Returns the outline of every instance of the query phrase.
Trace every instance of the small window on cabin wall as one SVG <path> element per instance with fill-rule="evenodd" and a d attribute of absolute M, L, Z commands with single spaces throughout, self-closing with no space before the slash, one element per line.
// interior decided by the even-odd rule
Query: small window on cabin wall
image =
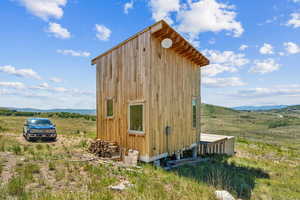
<path fill-rule="evenodd" d="M 129 132 L 138 133 L 142 133 L 144 132 L 143 121 L 143 114 L 144 104 L 131 104 L 133 105 L 129 105 Z"/>
<path fill-rule="evenodd" d="M 193 99 L 192 102 L 192 127 L 195 128 L 196 128 L 197 124 L 197 109 L 196 104 L 197 106 L 196 101 L 196 99 Z"/>
<path fill-rule="evenodd" d="M 111 98 L 109 99 L 107 99 L 106 102 L 106 117 L 108 118 L 112 118 L 113 116 L 113 99 Z"/>

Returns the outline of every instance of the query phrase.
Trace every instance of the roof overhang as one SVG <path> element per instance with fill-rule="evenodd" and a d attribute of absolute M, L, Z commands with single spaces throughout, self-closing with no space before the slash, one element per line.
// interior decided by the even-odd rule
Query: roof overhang
<path fill-rule="evenodd" d="M 171 48 L 170 48 L 183 57 L 184 57 L 191 61 L 200 67 L 205 66 L 209 64 L 209 60 L 184 38 L 163 20 L 160 21 L 150 26 L 131 37 L 116 46 L 102 54 L 92 59 L 92 64 L 96 64 L 98 59 L 125 44 L 129 41 L 137 37 L 147 31 L 150 31 L 152 36 L 160 40 L 161 41 L 166 38 L 172 39 L 173 43 Z"/>

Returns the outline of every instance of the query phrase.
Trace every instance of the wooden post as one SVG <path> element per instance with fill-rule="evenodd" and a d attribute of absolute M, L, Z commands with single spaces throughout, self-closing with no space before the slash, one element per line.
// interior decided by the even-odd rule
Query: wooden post
<path fill-rule="evenodd" d="M 198 151 L 198 145 L 192 149 L 192 155 L 195 160 L 197 157 Z"/>

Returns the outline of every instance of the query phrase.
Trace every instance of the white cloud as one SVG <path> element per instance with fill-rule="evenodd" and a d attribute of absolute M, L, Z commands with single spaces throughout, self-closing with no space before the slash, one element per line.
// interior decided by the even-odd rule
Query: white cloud
<path fill-rule="evenodd" d="M 278 52 L 278 55 L 283 56 L 286 54 L 283 52 Z"/>
<path fill-rule="evenodd" d="M 36 73 L 36 72 L 31 69 L 16 69 L 14 66 L 8 65 L 4 66 L 0 66 L 0 72 L 2 72 L 13 75 L 21 77 L 25 77 L 30 78 L 38 79 L 38 80 L 42 78 Z"/>
<path fill-rule="evenodd" d="M 17 89 L 23 89 L 27 87 L 23 84 L 24 83 L 19 82 L 0 82 L 0 87 L 7 87 Z"/>
<path fill-rule="evenodd" d="M 69 90 L 63 87 L 53 87 L 48 84 L 48 83 L 45 82 L 37 86 L 33 86 L 31 87 L 32 89 L 45 90 L 51 92 L 61 92 L 63 93 L 68 91 Z"/>
<path fill-rule="evenodd" d="M 20 0 L 21 4 L 31 13 L 36 16 L 44 20 L 47 20 L 52 17 L 58 19 L 60 19 L 63 15 L 64 13 L 62 7 L 63 7 L 67 4 L 67 0 Z"/>
<path fill-rule="evenodd" d="M 96 24 L 95 26 L 96 28 L 97 34 L 96 32 L 96 37 L 100 40 L 105 41 L 109 40 L 111 33 L 112 33 L 110 29 L 109 29 L 103 25 Z"/>
<path fill-rule="evenodd" d="M 261 54 L 273 54 L 274 52 L 273 53 L 273 49 L 272 45 L 265 43 L 264 43 L 262 47 L 261 47 L 259 51 L 260 51 Z"/>
<path fill-rule="evenodd" d="M 51 89 L 56 92 L 66 92 L 69 90 L 63 87 L 56 87 Z"/>
<path fill-rule="evenodd" d="M 40 90 L 50 89 L 50 87 L 48 83 L 45 82 L 41 84 L 40 85 L 31 87 L 31 88 L 36 89 L 42 89 Z"/>
<path fill-rule="evenodd" d="M 286 42 L 284 43 L 285 49 L 286 50 L 288 54 L 295 54 L 300 53 L 300 47 L 296 44 L 292 42 Z"/>
<path fill-rule="evenodd" d="M 236 17 L 237 13 L 233 11 L 234 6 L 217 2 L 216 0 L 202 0 L 194 2 L 189 1 L 187 6 L 179 12 L 177 17 L 179 22 L 178 30 L 181 32 L 186 33 L 192 38 L 197 38 L 200 33 L 209 31 L 214 32 L 219 32 L 225 30 L 227 31 L 235 37 L 241 36 L 244 30 L 240 22 L 236 21 Z"/>
<path fill-rule="evenodd" d="M 248 48 L 248 45 L 244 45 L 244 44 L 240 46 L 239 49 L 239 50 L 243 51 Z"/>
<path fill-rule="evenodd" d="M 224 72 L 228 71 L 229 72 L 235 72 L 239 70 L 237 69 L 249 63 L 249 61 L 245 56 L 244 54 L 237 54 L 232 51 L 226 51 L 222 52 L 215 50 L 204 50 L 203 53 L 207 56 L 211 63 L 210 65 L 205 67 L 202 71 L 203 75 L 212 77 Z"/>
<path fill-rule="evenodd" d="M 89 52 L 83 51 L 77 51 L 69 49 L 64 50 L 58 49 L 57 52 L 58 53 L 65 55 L 67 55 L 79 57 L 89 57 L 91 54 Z"/>
<path fill-rule="evenodd" d="M 178 12 L 180 8 L 180 1 L 178 0 L 151 0 L 150 3 L 150 7 L 152 11 L 152 18 L 156 21 L 162 20 L 163 19 L 167 21 L 168 23 L 172 24 L 173 22 L 173 20 L 171 18 L 171 13 L 174 12 Z"/>
<path fill-rule="evenodd" d="M 296 28 L 300 27 L 300 14 L 298 13 L 293 13 L 289 16 L 291 16 L 291 18 L 287 23 L 286 25 L 289 26 L 293 26 L 291 27 Z"/>
<path fill-rule="evenodd" d="M 275 87 L 273 88 L 255 88 L 240 90 L 234 95 L 241 97 L 248 97 L 246 98 L 252 97 L 257 98 L 261 97 L 280 96 L 291 96 L 300 95 L 300 91 L 299 87 L 297 88 L 292 87 L 288 87 L 284 88 Z"/>
<path fill-rule="evenodd" d="M 132 9 L 134 4 L 133 0 L 124 4 L 124 13 L 127 14 L 129 13 L 129 9 Z"/>
<path fill-rule="evenodd" d="M 71 37 L 71 33 L 65 28 L 63 28 L 60 24 L 56 23 L 54 23 L 50 22 L 48 27 L 47 32 L 52 33 L 54 37 L 63 39 L 67 39 Z"/>
<path fill-rule="evenodd" d="M 203 84 L 207 87 L 227 87 L 242 86 L 246 84 L 238 77 L 233 77 L 221 78 L 203 77 L 203 81 L 202 79 Z"/>
<path fill-rule="evenodd" d="M 51 79 L 50 77 L 50 81 L 51 81 L 55 83 L 61 83 L 63 80 L 60 78 L 56 77 L 52 77 Z"/>
<path fill-rule="evenodd" d="M 30 89 L 38 90 L 43 91 L 49 92 L 53 94 L 54 93 L 55 95 L 59 93 L 64 93 L 66 95 L 70 95 L 72 96 L 77 95 L 90 96 L 94 95 L 94 92 L 86 91 L 87 90 L 72 89 L 68 89 L 64 87 L 54 87 L 49 85 L 49 84 L 45 82 L 41 84 L 36 86 L 31 86 Z"/>
<path fill-rule="evenodd" d="M 219 74 L 226 72 L 236 72 L 237 70 L 236 68 L 223 65 L 219 64 L 211 64 L 207 66 L 202 69 L 202 74 L 206 77 L 213 77 Z"/>
<path fill-rule="evenodd" d="M 61 87 L 52 87 L 47 83 L 43 83 L 37 86 L 27 87 L 26 86 L 22 87 L 22 83 L 18 84 L 6 83 L 0 82 L 0 95 L 1 93 L 0 103 L 2 106 L 9 107 L 32 107 L 44 109 L 55 108 L 95 108 L 95 91 L 84 90 L 74 89 L 69 89 Z M 2 90 L 1 85 L 5 86 Z M 22 99 L 22 101 L 19 100 Z"/>
<path fill-rule="evenodd" d="M 250 69 L 250 72 L 262 74 L 271 73 L 269 72 L 277 71 L 280 67 L 281 66 L 277 63 L 276 63 L 274 59 L 268 58 L 270 59 L 262 60 L 258 60 L 254 61 L 255 66 Z"/>

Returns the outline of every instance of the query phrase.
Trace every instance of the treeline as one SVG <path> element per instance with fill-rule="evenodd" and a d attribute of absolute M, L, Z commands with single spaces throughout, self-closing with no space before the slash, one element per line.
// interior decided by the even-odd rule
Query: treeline
<path fill-rule="evenodd" d="M 52 117 L 63 118 L 83 118 L 87 120 L 96 121 L 96 116 L 90 115 L 85 115 L 76 113 L 60 112 L 26 112 L 14 110 L 4 109 L 0 109 L 0 116 L 14 116 L 33 117 L 37 117 L 48 118 Z"/>

